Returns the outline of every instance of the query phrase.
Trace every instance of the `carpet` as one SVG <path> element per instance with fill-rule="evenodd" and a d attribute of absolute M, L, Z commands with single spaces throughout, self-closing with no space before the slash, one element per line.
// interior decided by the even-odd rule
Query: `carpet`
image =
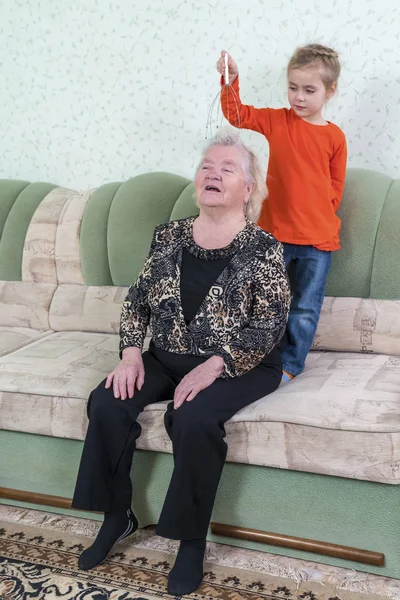
<path fill-rule="evenodd" d="M 0 600 L 49 600 L 61 598 L 65 600 L 153 600 L 172 597 L 167 594 L 166 587 L 167 576 L 175 558 L 174 554 L 147 547 L 135 547 L 133 538 L 121 542 L 105 563 L 92 571 L 82 572 L 77 567 L 77 557 L 91 542 L 90 538 L 70 531 L 64 531 L 18 522 L 0 521 Z M 339 592 L 332 587 L 313 582 L 295 582 L 291 580 L 252 570 L 206 563 L 204 582 L 197 592 L 187 597 L 199 600 L 372 600 L 377 600 L 379 596 L 347 591 Z"/>

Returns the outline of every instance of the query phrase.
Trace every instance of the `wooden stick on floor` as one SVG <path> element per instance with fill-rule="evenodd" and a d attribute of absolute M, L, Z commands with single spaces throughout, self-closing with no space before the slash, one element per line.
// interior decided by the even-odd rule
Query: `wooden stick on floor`
<path fill-rule="evenodd" d="M 72 508 L 71 504 L 72 500 L 68 498 L 34 492 L 30 492 L 22 490 L 17 490 L 9 488 L 0 487 L 0 498 L 46 506 L 68 509 Z"/>
<path fill-rule="evenodd" d="M 297 550 L 310 552 L 376 566 L 384 566 L 385 562 L 385 557 L 383 553 L 376 552 L 365 550 L 324 542 L 291 536 L 238 527 L 219 523 L 211 522 L 211 531 L 214 535 L 228 537 L 293 549 Z"/>
<path fill-rule="evenodd" d="M 309 552 L 376 566 L 385 566 L 385 557 L 383 553 L 375 552 L 308 539 L 244 528 L 213 522 L 211 526 L 211 532 L 215 535 L 239 539 Z M 67 509 L 71 509 L 71 499 L 63 497 L 0 487 L 0 498 L 46 506 Z"/>

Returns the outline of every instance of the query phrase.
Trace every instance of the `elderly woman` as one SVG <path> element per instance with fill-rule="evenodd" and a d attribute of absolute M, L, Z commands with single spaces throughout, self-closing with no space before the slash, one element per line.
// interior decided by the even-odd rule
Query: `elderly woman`
<path fill-rule="evenodd" d="M 131 465 L 136 440 L 142 431 L 136 419 L 148 404 L 172 399 L 165 414 L 165 426 L 173 445 L 174 470 L 156 531 L 160 536 L 180 540 L 179 551 L 168 581 L 168 592 L 175 595 L 190 594 L 202 581 L 206 537 L 216 493 L 227 452 L 224 424 L 242 408 L 276 390 L 281 380 L 281 361 L 277 346 L 285 330 L 290 300 L 290 296 L 281 244 L 255 224 L 266 192 L 261 171 L 255 156 L 236 136 L 226 133 L 213 140 L 204 155 L 195 178 L 196 197 L 200 210 L 199 216 L 161 225 L 156 228 L 149 255 L 137 280 L 130 288 L 122 309 L 120 333 L 120 364 L 89 396 L 90 420 L 73 501 L 74 508 L 104 512 L 104 522 L 93 545 L 83 552 L 79 560 L 80 569 L 90 569 L 102 562 L 116 543 L 136 531 L 138 524 L 131 507 Z M 152 333 L 150 349 L 142 354 L 142 347 L 148 325 Z"/>

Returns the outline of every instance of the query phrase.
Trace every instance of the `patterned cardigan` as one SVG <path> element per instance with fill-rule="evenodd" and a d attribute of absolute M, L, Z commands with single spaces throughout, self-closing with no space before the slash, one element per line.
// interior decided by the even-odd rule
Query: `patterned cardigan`
<path fill-rule="evenodd" d="M 135 283 L 130 287 L 123 305 L 120 328 L 120 356 L 126 347 L 142 347 L 149 324 L 154 344 L 165 351 L 181 354 L 191 354 L 207 357 L 218 355 L 224 359 L 223 379 L 242 375 L 260 363 L 265 354 L 271 351 L 279 342 L 285 330 L 290 302 L 290 291 L 283 256 L 282 245 L 272 236 L 249 221 L 228 247 L 216 250 L 208 250 L 200 247 L 193 241 L 192 230 L 195 217 L 159 225 L 155 231 L 149 255 Z M 184 319 L 180 291 L 180 277 L 183 247 L 194 255 L 207 260 L 231 256 L 232 258 L 209 291 L 192 321 L 188 325 Z"/>

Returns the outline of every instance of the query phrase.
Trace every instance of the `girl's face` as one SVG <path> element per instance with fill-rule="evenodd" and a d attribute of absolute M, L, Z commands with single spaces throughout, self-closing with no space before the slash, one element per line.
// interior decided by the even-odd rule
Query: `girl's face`
<path fill-rule="evenodd" d="M 293 69 L 289 72 L 288 81 L 288 98 L 291 107 L 298 116 L 309 122 L 316 123 L 320 120 L 323 107 L 327 99 L 333 96 L 336 90 L 336 83 L 333 84 L 331 88 L 327 90 L 321 76 L 319 70 L 314 67 L 307 67 L 299 69 Z"/>

